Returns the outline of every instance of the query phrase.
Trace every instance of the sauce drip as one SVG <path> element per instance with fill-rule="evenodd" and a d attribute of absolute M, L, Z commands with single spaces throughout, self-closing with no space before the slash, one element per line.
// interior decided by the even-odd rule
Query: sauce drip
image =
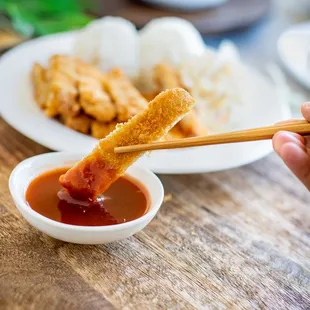
<path fill-rule="evenodd" d="M 59 177 L 66 172 L 69 168 L 60 168 L 54 170 L 48 171 L 40 175 L 31 182 L 26 192 L 26 201 L 31 208 L 42 215 L 56 221 L 67 224 L 87 226 L 103 226 L 117 224 L 131 221 L 144 215 L 149 207 L 149 201 L 146 190 L 137 181 L 127 177 L 121 177 L 106 190 L 103 194 L 93 201 L 81 201 L 73 199 L 65 189 L 59 184 Z"/>

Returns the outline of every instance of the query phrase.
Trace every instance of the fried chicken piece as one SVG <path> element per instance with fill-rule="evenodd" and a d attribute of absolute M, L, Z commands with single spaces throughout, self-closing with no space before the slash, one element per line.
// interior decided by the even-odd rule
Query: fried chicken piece
<path fill-rule="evenodd" d="M 159 64 L 154 67 L 153 78 L 158 90 L 160 91 L 168 89 L 182 86 L 181 79 L 179 73 L 172 66 L 162 63 L 160 64 Z"/>
<path fill-rule="evenodd" d="M 76 60 L 77 64 L 77 68 L 76 68 L 78 76 L 87 76 L 87 77 L 95 79 L 99 81 L 100 80 L 102 80 L 103 74 L 98 68 L 90 64 L 86 63 L 79 59 Z"/>
<path fill-rule="evenodd" d="M 50 117 L 58 116 L 58 114 L 75 116 L 79 114 L 81 108 L 77 100 L 78 93 L 77 88 L 77 79 L 76 66 L 77 60 L 73 57 L 61 55 L 55 55 L 50 58 L 48 67 L 47 72 L 47 78 L 49 85 L 48 96 L 47 96 L 45 113 Z"/>
<path fill-rule="evenodd" d="M 65 174 L 60 177 L 60 182 L 63 187 L 67 189 L 72 197 L 78 199 L 93 199 L 103 192 L 114 182 L 125 173 L 128 167 L 134 163 L 144 152 L 126 153 L 118 154 L 113 151 L 116 146 L 122 146 L 149 143 L 156 141 L 165 135 L 174 124 L 180 120 L 194 105 L 194 100 L 189 93 L 182 89 L 177 89 L 171 89 L 161 93 L 154 100 L 149 103 L 147 108 L 124 124 L 119 124 L 113 132 L 104 139 L 100 140 L 98 144 L 92 152 L 74 166 Z"/>
<path fill-rule="evenodd" d="M 46 69 L 36 62 L 33 66 L 31 73 L 31 78 L 33 85 L 33 89 L 35 101 L 37 102 L 40 107 L 40 108 L 45 109 L 45 105 L 47 96 L 48 87 L 47 78 L 46 73 L 47 75 Z"/>
<path fill-rule="evenodd" d="M 167 135 L 164 136 L 162 140 L 165 141 L 169 141 L 179 139 L 185 138 L 184 134 L 182 132 L 178 127 L 176 124 L 167 134 Z"/>
<path fill-rule="evenodd" d="M 76 89 L 70 88 L 68 87 L 67 89 L 63 89 L 57 92 L 58 104 L 58 110 L 59 114 L 64 115 L 68 115 L 73 117 L 78 115 L 81 111 L 81 106 L 78 100 L 78 93 Z"/>
<path fill-rule="evenodd" d="M 154 99 L 158 93 L 157 91 L 155 92 L 141 92 L 142 96 L 148 101 L 150 101 Z"/>
<path fill-rule="evenodd" d="M 106 89 L 110 95 L 115 104 L 117 113 L 117 118 L 119 122 L 123 122 L 128 120 L 132 117 L 141 112 L 144 111 L 148 104 L 148 103 L 127 77 L 123 74 L 121 70 L 117 69 L 113 69 L 113 70 L 109 72 L 104 80 L 104 84 Z"/>
<path fill-rule="evenodd" d="M 79 97 L 80 103 L 85 112 L 89 115 L 100 121 L 104 122 L 108 122 L 114 119 L 116 115 L 116 109 L 110 98 L 103 88 L 102 81 L 102 77 L 98 79 L 91 77 L 85 76 L 87 77 L 81 77 L 78 83 Z"/>
<path fill-rule="evenodd" d="M 153 79 L 157 87 L 159 92 L 168 89 L 178 87 L 182 87 L 181 79 L 179 73 L 172 66 L 165 64 L 159 64 L 154 67 Z M 193 110 L 186 115 L 184 117 L 176 126 L 180 129 L 185 137 L 191 137 L 205 135 L 207 132 L 206 128 L 202 125 L 198 117 L 196 112 Z"/>
<path fill-rule="evenodd" d="M 32 71 L 32 78 L 34 86 L 34 92 L 35 98 L 39 105 L 44 109 L 47 116 L 52 117 L 56 117 L 60 115 L 63 120 L 64 118 L 66 124 L 72 128 L 77 127 L 79 131 L 86 131 L 87 126 L 80 126 L 80 122 L 75 125 L 83 109 L 87 115 L 101 121 L 108 122 L 112 120 L 116 117 L 116 107 L 107 93 L 104 89 L 103 80 L 104 75 L 97 68 L 82 61 L 75 57 L 63 55 L 55 55 L 50 58 L 47 70 L 38 64 L 35 64 Z M 45 83 L 43 87 L 43 79 Z"/>
<path fill-rule="evenodd" d="M 185 137 L 189 137 L 202 136 L 207 134 L 207 128 L 202 124 L 198 118 L 196 111 L 190 111 L 177 125 L 181 130 L 185 136 Z"/>
<path fill-rule="evenodd" d="M 153 74 L 152 78 L 155 85 L 154 86 L 154 90 L 150 91 L 149 89 L 148 92 L 142 91 L 142 94 L 145 99 L 149 101 L 154 99 L 161 91 L 172 88 L 180 87 L 185 88 L 182 85 L 180 77 L 178 73 L 172 66 L 163 63 L 156 65 L 153 70 Z"/>
<path fill-rule="evenodd" d="M 205 126 L 204 127 L 198 118 L 197 113 L 194 111 L 190 111 L 176 126 L 182 133 L 184 138 L 189 137 L 191 137 L 207 135 L 208 132 Z"/>
<path fill-rule="evenodd" d="M 92 121 L 91 126 L 91 135 L 95 138 L 100 139 L 105 138 L 108 134 L 114 130 L 117 124 L 116 122 L 105 123 L 97 121 Z"/>
<path fill-rule="evenodd" d="M 83 115 L 75 116 L 65 116 L 63 119 L 65 126 L 66 126 L 72 129 L 80 132 L 86 134 L 88 134 L 90 130 L 91 123 L 91 119 L 86 115 L 82 114 Z"/>
<path fill-rule="evenodd" d="M 57 54 L 50 57 L 48 66 L 52 73 L 56 72 L 61 73 L 65 76 L 70 80 L 72 81 L 77 80 L 77 70 L 76 72 L 77 65 L 80 61 L 80 60 L 76 58 L 69 55 L 63 55 Z"/>

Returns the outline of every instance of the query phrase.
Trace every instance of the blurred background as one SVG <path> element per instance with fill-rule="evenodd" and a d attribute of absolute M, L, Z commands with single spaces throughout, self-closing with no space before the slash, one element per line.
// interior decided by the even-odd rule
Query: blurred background
<path fill-rule="evenodd" d="M 217 47 L 223 39 L 228 39 L 235 43 L 239 50 L 243 61 L 262 69 L 270 63 L 280 63 L 277 48 L 277 42 L 281 33 L 293 25 L 305 22 L 310 19 L 310 0 L 173 0 L 143 0 L 138 1 L 122 0 L 108 0 L 94 1 L 72 0 L 0 0 L 0 51 L 2 52 L 24 41 L 34 37 L 81 28 L 93 19 L 107 15 L 121 16 L 127 18 L 140 28 L 153 18 L 164 16 L 178 16 L 191 21 L 202 34 L 207 45 Z M 301 101 L 310 96 L 306 89 L 288 75 L 288 82 L 298 97 L 296 101 Z"/>

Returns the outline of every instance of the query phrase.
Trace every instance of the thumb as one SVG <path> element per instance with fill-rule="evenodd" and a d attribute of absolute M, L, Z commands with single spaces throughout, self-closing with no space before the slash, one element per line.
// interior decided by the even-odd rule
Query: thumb
<path fill-rule="evenodd" d="M 310 102 L 308 102 L 304 103 L 301 107 L 301 111 L 304 118 L 309 122 L 310 122 Z"/>
<path fill-rule="evenodd" d="M 307 150 L 305 144 L 305 142 L 302 137 L 295 134 L 290 133 L 286 132 L 279 132 L 274 136 L 273 141 L 274 149 L 282 159 L 288 167 L 307 188 L 310 192 L 310 158 Z"/>

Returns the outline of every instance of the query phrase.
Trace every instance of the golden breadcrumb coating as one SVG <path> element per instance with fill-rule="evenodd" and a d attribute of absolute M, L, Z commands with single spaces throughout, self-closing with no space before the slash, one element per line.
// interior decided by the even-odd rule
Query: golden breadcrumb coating
<path fill-rule="evenodd" d="M 156 89 L 154 93 L 146 94 L 149 100 L 146 100 L 129 79 L 123 74 L 121 70 L 116 68 L 105 74 L 94 66 L 86 63 L 75 57 L 67 55 L 54 55 L 49 60 L 47 68 L 35 63 L 31 72 L 34 97 L 37 103 L 48 117 L 54 117 L 61 120 L 63 124 L 70 128 L 86 134 L 90 134 L 97 139 L 103 138 L 113 130 L 117 123 L 127 121 L 147 108 L 148 104 L 157 94 L 166 89 L 182 87 L 180 76 L 177 70 L 167 64 L 160 64 L 154 67 L 153 74 L 154 85 Z M 175 139 L 206 134 L 206 130 L 199 121 L 195 111 L 190 111 L 172 130 L 165 139 Z"/>
<path fill-rule="evenodd" d="M 141 92 L 141 93 L 146 100 L 149 101 L 153 100 L 156 96 L 158 93 L 158 91 L 154 92 Z"/>
<path fill-rule="evenodd" d="M 65 125 L 70 128 L 79 132 L 86 134 L 88 134 L 90 130 L 91 120 L 87 115 L 85 115 L 81 114 L 83 115 L 73 116 L 65 116 L 63 119 Z"/>
<path fill-rule="evenodd" d="M 119 122 L 123 122 L 129 119 L 142 111 L 147 107 L 148 103 L 127 77 L 123 74 L 121 70 L 117 69 L 113 69 L 113 70 L 109 72 L 104 80 L 104 82 L 106 89 L 110 95 L 116 106 L 117 114 L 117 118 Z"/>
<path fill-rule="evenodd" d="M 168 89 L 178 87 L 184 87 L 182 84 L 180 75 L 176 69 L 171 66 L 167 64 L 162 63 L 155 66 L 153 73 L 153 78 L 159 92 Z M 176 125 L 183 134 L 183 137 L 190 137 L 199 136 L 207 134 L 207 131 L 200 121 L 196 112 L 192 110 Z"/>
<path fill-rule="evenodd" d="M 76 59 L 77 64 L 76 71 L 79 77 L 89 77 L 98 80 L 98 81 L 102 79 L 103 75 L 103 71 L 102 73 L 98 68 L 79 59 Z"/>
<path fill-rule="evenodd" d="M 91 116 L 100 121 L 108 122 L 114 119 L 116 115 L 116 109 L 109 96 L 105 91 L 102 86 L 102 81 L 91 77 L 80 77 L 78 84 L 79 96 L 80 103 L 85 113 Z"/>
<path fill-rule="evenodd" d="M 127 123 L 117 126 L 115 130 L 104 139 L 100 140 L 98 144 L 92 152 L 74 166 L 65 174 L 60 177 L 60 182 L 69 192 L 72 197 L 79 199 L 93 199 L 97 196 L 102 193 L 114 182 L 125 173 L 128 167 L 134 163 L 144 152 L 117 154 L 113 151 L 116 146 L 122 146 L 148 143 L 156 141 L 165 135 L 194 105 L 194 100 L 187 91 L 178 88 L 168 90 L 161 93 L 152 101 L 148 105 L 147 109 L 130 119 Z"/>
<path fill-rule="evenodd" d="M 154 68 L 153 75 L 153 79 L 157 87 L 157 89 L 161 91 L 164 90 L 172 88 L 179 87 L 182 85 L 180 76 L 178 72 L 172 66 L 163 63 L 156 65 Z"/>
<path fill-rule="evenodd" d="M 80 106 L 77 101 L 78 92 L 76 86 L 77 81 L 76 66 L 76 59 L 72 57 L 61 55 L 55 55 L 50 58 L 49 63 L 47 70 L 47 78 L 49 85 L 49 90 L 46 102 L 46 107 L 45 112 L 49 117 L 53 117 L 59 114 L 69 115 L 76 116 L 80 111 Z"/>
<path fill-rule="evenodd" d="M 182 133 L 184 138 L 185 137 L 191 137 L 207 135 L 208 132 L 207 129 L 201 122 L 198 118 L 197 113 L 194 111 L 190 111 L 176 126 Z"/>
<path fill-rule="evenodd" d="M 182 139 L 184 138 L 184 134 L 183 133 L 180 129 L 177 123 L 173 128 L 171 128 L 169 132 L 161 139 L 164 141 L 169 141 L 178 139 Z"/>
<path fill-rule="evenodd" d="M 112 122 L 106 123 L 94 120 L 91 124 L 91 135 L 95 138 L 100 139 L 105 138 L 108 134 L 114 130 L 117 124 L 116 122 Z"/>
<path fill-rule="evenodd" d="M 46 72 L 47 74 L 46 69 L 36 62 L 33 66 L 31 73 L 31 77 L 34 87 L 33 89 L 34 97 L 36 101 L 43 110 L 45 107 L 46 100 L 48 91 L 48 86 Z"/>

